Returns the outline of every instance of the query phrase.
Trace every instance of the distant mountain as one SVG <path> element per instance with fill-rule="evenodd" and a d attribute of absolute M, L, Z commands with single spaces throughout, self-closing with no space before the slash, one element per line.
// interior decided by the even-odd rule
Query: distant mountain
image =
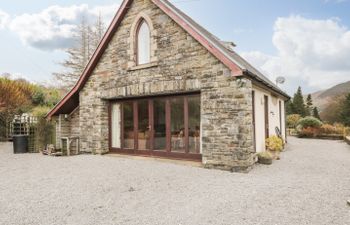
<path fill-rule="evenodd" d="M 316 92 L 312 94 L 312 97 L 314 105 L 318 107 L 320 110 L 324 109 L 327 105 L 329 101 L 331 101 L 334 97 L 345 94 L 350 93 L 350 81 L 344 83 L 342 83 L 330 88 L 326 90 Z"/>

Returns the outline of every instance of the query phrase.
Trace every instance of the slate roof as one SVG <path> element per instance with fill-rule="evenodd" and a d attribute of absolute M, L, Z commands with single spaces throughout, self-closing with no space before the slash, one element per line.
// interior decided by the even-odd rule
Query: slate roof
<path fill-rule="evenodd" d="M 162 10 L 205 47 L 210 52 L 227 66 L 231 69 L 233 76 L 240 76 L 245 75 L 261 83 L 265 86 L 273 90 L 288 99 L 290 97 L 265 76 L 236 53 L 227 43 L 220 40 L 172 4 L 167 0 L 152 0 L 152 2 L 158 6 Z M 75 108 L 79 106 L 79 92 L 84 86 L 104 52 L 131 4 L 134 0 L 124 0 L 111 23 L 107 31 L 83 72 L 76 84 L 47 115 L 47 119 L 59 114 L 70 114 Z"/>

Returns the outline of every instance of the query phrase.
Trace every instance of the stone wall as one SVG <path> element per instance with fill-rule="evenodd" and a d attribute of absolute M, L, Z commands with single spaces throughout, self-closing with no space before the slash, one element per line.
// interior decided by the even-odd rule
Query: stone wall
<path fill-rule="evenodd" d="M 53 118 L 56 124 L 56 149 L 60 149 L 62 148 L 61 143 L 61 138 L 64 137 L 68 137 L 70 134 L 70 122 L 66 117 L 66 116 L 62 114 L 58 116 Z"/>
<path fill-rule="evenodd" d="M 148 0 L 134 0 L 125 17 L 93 73 L 80 93 L 80 104 L 81 150 L 96 153 L 103 153 L 108 152 L 108 103 L 102 99 L 110 98 L 177 93 L 196 90 L 201 92 L 202 105 L 201 110 L 203 163 L 209 168 L 219 168 L 229 170 L 244 170 L 250 168 L 253 163 L 252 124 L 252 107 L 251 96 L 252 86 L 251 81 L 245 78 L 239 79 L 233 78 L 229 69 L 224 65 L 173 21 L 156 6 Z M 152 39 L 156 43 L 151 45 L 157 56 L 157 60 L 148 65 L 140 67 L 135 66 L 129 59 L 132 59 L 133 33 L 131 29 L 140 12 L 147 15 L 152 20 L 153 33 Z"/>
<path fill-rule="evenodd" d="M 61 142 L 61 138 L 72 138 L 79 137 L 80 139 L 80 112 L 78 107 L 77 109 L 73 111 L 70 115 L 64 115 L 62 114 L 56 117 L 52 118 L 54 122 L 55 120 L 56 126 L 56 149 L 62 149 Z M 79 143 L 77 143 L 75 139 L 74 141 L 72 141 L 70 146 L 71 154 L 76 154 L 77 152 L 78 147 Z"/>

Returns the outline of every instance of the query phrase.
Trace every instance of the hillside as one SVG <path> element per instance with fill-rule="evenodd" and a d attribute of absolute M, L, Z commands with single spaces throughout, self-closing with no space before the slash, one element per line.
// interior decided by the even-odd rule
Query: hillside
<path fill-rule="evenodd" d="M 350 81 L 347 82 L 343 83 L 342 83 L 330 88 L 326 90 L 316 92 L 312 94 L 313 101 L 315 106 L 319 107 L 320 110 L 324 109 L 328 102 L 332 100 L 334 97 L 345 94 L 350 92 Z"/>

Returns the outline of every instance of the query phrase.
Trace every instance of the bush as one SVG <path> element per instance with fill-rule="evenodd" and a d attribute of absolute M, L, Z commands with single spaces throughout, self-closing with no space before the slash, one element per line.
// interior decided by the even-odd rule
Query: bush
<path fill-rule="evenodd" d="M 35 124 L 35 131 L 36 151 L 40 151 L 44 150 L 47 144 L 55 144 L 55 127 L 54 122 L 50 121 L 48 121 L 44 118 L 38 118 L 38 122 L 39 123 Z"/>
<path fill-rule="evenodd" d="M 307 128 L 302 128 L 302 129 L 298 131 L 298 137 L 302 138 L 303 137 L 309 137 L 309 138 L 313 137 L 317 137 L 319 135 L 320 131 L 320 129 L 319 128 L 311 127 L 305 127 Z"/>
<path fill-rule="evenodd" d="M 346 127 L 344 130 L 344 135 L 345 137 L 350 136 L 350 127 Z"/>
<path fill-rule="evenodd" d="M 303 118 L 299 120 L 298 125 L 302 129 L 311 127 L 312 128 L 319 128 L 324 124 L 321 121 L 314 117 L 309 116 L 304 118 Z"/>
<path fill-rule="evenodd" d="M 278 151 L 278 152 L 283 150 L 283 140 L 280 138 L 276 136 L 272 136 L 266 139 L 266 148 L 270 151 Z"/>
<path fill-rule="evenodd" d="M 346 129 L 342 124 L 337 124 L 333 125 L 327 124 L 325 124 L 321 126 L 320 130 L 322 134 L 334 134 L 343 135 L 345 133 Z"/>
<path fill-rule="evenodd" d="M 334 134 L 336 132 L 336 128 L 332 125 L 328 124 L 323 124 L 320 129 L 322 134 Z"/>
<path fill-rule="evenodd" d="M 288 115 L 286 120 L 287 124 L 287 127 L 290 128 L 296 128 L 297 125 L 299 121 L 302 117 L 298 114 L 291 114 L 293 115 Z"/>

